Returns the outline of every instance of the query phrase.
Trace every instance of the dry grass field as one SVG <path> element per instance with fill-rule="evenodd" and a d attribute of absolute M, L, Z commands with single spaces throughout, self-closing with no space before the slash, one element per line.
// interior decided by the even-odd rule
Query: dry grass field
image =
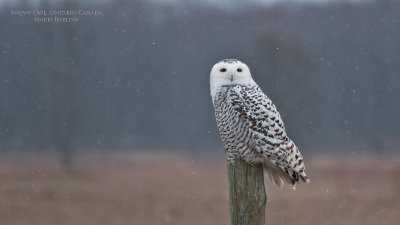
<path fill-rule="evenodd" d="M 36 156 L 25 158 L 5 156 L 1 157 L 0 170 L 0 225 L 161 225 L 165 224 L 184 225 L 229 225 L 228 187 L 225 161 L 223 156 L 210 159 L 203 155 L 200 160 L 196 156 L 177 154 L 135 153 L 107 156 L 94 154 L 82 156 L 73 170 L 65 171 L 59 167 L 54 159 Z M 400 224 L 400 157 L 381 159 L 367 157 L 360 159 L 354 158 L 319 156 L 306 158 L 307 171 L 312 183 L 308 185 L 299 185 L 296 191 L 285 188 L 281 189 L 274 187 L 267 180 L 267 224 L 308 225 L 339 225 L 344 224 L 361 225 L 393 225 Z"/>

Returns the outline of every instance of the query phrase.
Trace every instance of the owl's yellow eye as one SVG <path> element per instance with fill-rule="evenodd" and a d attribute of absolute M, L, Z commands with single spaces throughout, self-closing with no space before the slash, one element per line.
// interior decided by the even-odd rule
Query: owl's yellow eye
<path fill-rule="evenodd" d="M 225 68 L 220 69 L 221 72 L 226 72 L 228 70 Z"/>
<path fill-rule="evenodd" d="M 242 72 L 242 69 L 240 68 L 237 69 L 238 72 Z"/>

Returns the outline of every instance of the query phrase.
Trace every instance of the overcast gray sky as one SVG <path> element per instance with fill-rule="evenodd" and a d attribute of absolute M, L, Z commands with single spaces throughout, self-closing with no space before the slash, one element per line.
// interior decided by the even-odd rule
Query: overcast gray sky
<path fill-rule="evenodd" d="M 321 4 L 335 2 L 365 2 L 370 0 L 250 0 L 246 1 L 238 0 L 147 0 L 149 1 L 162 3 L 169 4 L 179 4 L 196 3 L 204 5 L 205 4 L 209 4 L 214 5 L 218 7 L 225 6 L 232 6 L 245 5 L 252 4 L 252 5 L 256 4 L 269 5 L 279 3 L 291 3 L 295 4 L 304 3 L 316 3 Z M 6 3 L 15 4 L 19 2 L 19 0 L 0 0 L 0 4 L 3 5 Z M 112 0 L 81 0 L 87 2 L 103 2 L 110 1 Z M 33 5 L 38 3 L 42 0 L 27 0 Z M 60 0 L 51 0 L 55 2 Z M 371 0 L 369 1 L 375 1 Z"/>

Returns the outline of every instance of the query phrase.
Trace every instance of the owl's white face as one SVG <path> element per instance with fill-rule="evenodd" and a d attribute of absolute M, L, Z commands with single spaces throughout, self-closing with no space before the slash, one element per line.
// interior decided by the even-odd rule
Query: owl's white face
<path fill-rule="evenodd" d="M 242 62 L 238 60 L 232 59 L 225 59 L 215 64 L 212 69 L 210 75 L 210 89 L 213 100 L 217 90 L 219 86 L 227 85 L 242 84 L 242 85 L 255 83 L 252 78 L 250 71 L 247 65 Z"/>

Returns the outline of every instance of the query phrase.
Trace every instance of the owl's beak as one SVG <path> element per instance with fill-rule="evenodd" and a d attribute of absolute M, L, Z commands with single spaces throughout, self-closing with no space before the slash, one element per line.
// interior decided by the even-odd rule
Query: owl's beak
<path fill-rule="evenodd" d="M 233 76 L 235 75 L 231 75 L 230 77 L 230 81 L 233 82 Z"/>

